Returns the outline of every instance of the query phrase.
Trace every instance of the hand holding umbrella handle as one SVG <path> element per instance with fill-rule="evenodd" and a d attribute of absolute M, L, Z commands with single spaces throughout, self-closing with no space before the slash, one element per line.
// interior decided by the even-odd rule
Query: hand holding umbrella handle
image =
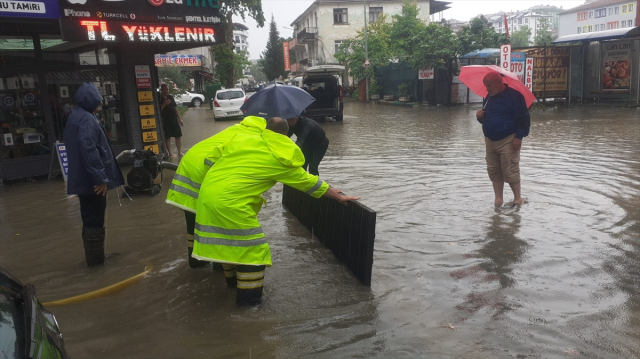
<path fill-rule="evenodd" d="M 482 121 L 483 120 L 485 115 L 485 111 L 481 109 L 476 112 L 476 116 L 479 121 Z"/>

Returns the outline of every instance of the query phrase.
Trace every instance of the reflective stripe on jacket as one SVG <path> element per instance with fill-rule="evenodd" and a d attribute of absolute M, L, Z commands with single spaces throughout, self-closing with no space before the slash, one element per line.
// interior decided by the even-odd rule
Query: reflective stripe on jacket
<path fill-rule="evenodd" d="M 205 160 L 206 155 L 212 151 L 212 149 L 227 142 L 236 135 L 240 133 L 253 133 L 260 134 L 266 125 L 266 120 L 260 117 L 250 116 L 244 119 L 241 123 L 234 125 L 224 130 L 213 136 L 198 143 L 188 150 L 185 155 L 181 160 L 168 191 L 166 203 L 173 205 L 187 211 L 196 212 L 197 201 L 202 181 L 213 163 L 209 160 Z"/>
<path fill-rule="evenodd" d="M 197 208 L 193 258 L 224 263 L 272 266 L 269 246 L 259 222 L 257 216 L 263 204 L 262 194 L 279 182 L 289 185 L 314 197 L 319 199 L 330 187 L 316 176 L 309 174 L 301 167 L 304 162 L 304 157 L 300 149 L 288 137 L 266 130 L 261 135 L 249 134 L 239 134 L 226 144 L 217 147 L 206 157 L 216 162 L 203 181 Z"/>

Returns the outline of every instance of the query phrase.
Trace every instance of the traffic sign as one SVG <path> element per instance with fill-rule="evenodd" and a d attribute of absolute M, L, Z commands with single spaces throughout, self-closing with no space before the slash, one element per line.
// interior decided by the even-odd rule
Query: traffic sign
<path fill-rule="evenodd" d="M 155 110 L 153 105 L 142 105 L 140 106 L 139 107 L 140 115 L 143 116 L 148 116 L 153 115 L 155 114 Z"/>
<path fill-rule="evenodd" d="M 363 65 L 366 69 L 367 68 L 371 65 L 369 59 L 366 59 Z"/>
<path fill-rule="evenodd" d="M 142 129 L 152 129 L 156 128 L 156 119 L 154 118 L 143 118 L 141 121 L 141 125 Z"/>
<path fill-rule="evenodd" d="M 153 100 L 153 96 L 151 91 L 142 91 L 138 92 L 138 101 L 141 102 L 152 102 Z"/>
<path fill-rule="evenodd" d="M 143 142 L 157 142 L 158 140 L 156 131 L 149 131 L 147 132 L 142 132 L 143 138 Z"/>

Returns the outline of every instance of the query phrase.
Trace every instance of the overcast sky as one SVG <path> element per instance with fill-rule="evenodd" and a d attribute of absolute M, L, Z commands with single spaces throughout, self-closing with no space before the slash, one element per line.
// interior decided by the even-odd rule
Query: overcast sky
<path fill-rule="evenodd" d="M 288 28 L 293 21 L 312 4 L 314 0 L 262 0 L 264 13 L 267 19 L 264 28 L 259 28 L 253 19 L 247 18 L 245 23 L 249 27 L 250 59 L 258 59 L 263 51 L 268 40 L 269 22 L 273 13 L 281 37 L 292 37 L 293 31 Z M 468 20 L 476 15 L 504 11 L 513 11 L 526 9 L 536 5 L 546 4 L 558 6 L 568 9 L 584 4 L 585 0 L 552 0 L 540 1 L 518 0 L 447 0 L 452 3 L 450 9 L 443 12 L 443 17 L 447 19 Z M 235 18 L 234 22 L 242 22 L 240 18 Z"/>

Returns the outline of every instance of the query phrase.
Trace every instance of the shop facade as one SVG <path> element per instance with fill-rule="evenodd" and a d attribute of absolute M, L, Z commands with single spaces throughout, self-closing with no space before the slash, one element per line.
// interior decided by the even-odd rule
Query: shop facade
<path fill-rule="evenodd" d="M 161 0 L 116 2 L 86 1 L 48 0 L 34 1 L 12 1 L 13 9 L 0 8 L 0 182 L 46 175 L 59 168 L 55 147 L 56 140 L 62 142 L 66 121 L 74 105 L 75 92 L 83 82 L 93 82 L 103 95 L 103 110 L 97 115 L 116 154 L 127 149 L 151 149 L 158 153 L 163 152 L 162 129 L 156 92 L 158 85 L 154 54 L 224 43 L 224 28 L 221 23 L 217 1 L 166 1 Z"/>

